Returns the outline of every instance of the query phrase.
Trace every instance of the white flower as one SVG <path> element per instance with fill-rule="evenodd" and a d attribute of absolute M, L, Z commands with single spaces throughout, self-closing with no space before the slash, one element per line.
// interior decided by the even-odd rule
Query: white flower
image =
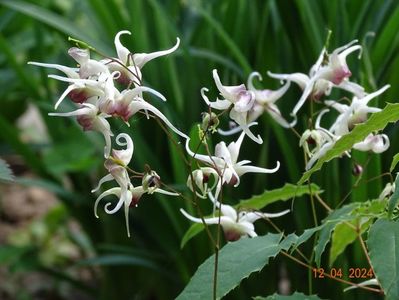
<path fill-rule="evenodd" d="M 129 31 L 124 30 L 117 33 L 114 40 L 116 50 L 118 58 L 116 60 L 121 63 L 119 64 L 108 59 L 103 61 L 108 67 L 112 71 L 118 71 L 122 74 L 118 79 L 119 83 L 128 84 L 132 82 L 136 85 L 141 85 L 141 81 L 142 77 L 141 70 L 146 63 L 158 57 L 167 55 L 173 52 L 178 48 L 180 43 L 180 39 L 178 37 L 176 44 L 171 48 L 166 50 L 149 53 L 133 53 L 124 46 L 122 44 L 120 41 L 120 36 L 124 34 L 132 35 Z"/>
<path fill-rule="evenodd" d="M 340 114 L 337 118 L 334 124 L 331 126 L 330 131 L 336 135 L 341 136 L 348 133 L 353 129 L 356 124 L 362 123 L 366 121 L 369 113 L 374 113 L 382 110 L 379 108 L 373 107 L 369 107 L 368 104 L 372 99 L 378 96 L 387 90 L 391 85 L 386 85 L 378 90 L 372 93 L 368 94 L 361 98 L 354 97 L 350 105 L 341 104 L 335 101 L 327 100 L 325 102 L 326 105 L 332 107 L 337 110 Z"/>
<path fill-rule="evenodd" d="M 110 73 L 107 67 L 101 62 L 90 58 L 90 53 L 89 49 L 84 49 L 73 47 L 68 50 L 68 54 L 75 59 L 75 60 L 79 65 L 79 77 L 83 79 L 95 79 L 99 74 L 106 73 L 104 74 Z"/>
<path fill-rule="evenodd" d="M 201 198 L 205 199 L 208 192 L 213 190 L 217 186 L 215 194 L 217 198 L 221 189 L 220 183 L 219 176 L 218 172 L 214 169 L 209 167 L 203 167 L 193 171 L 191 175 L 188 176 L 187 182 L 187 186 Z M 210 185 L 211 177 L 213 177 L 213 184 Z M 196 189 L 197 187 L 201 193 L 197 192 Z M 192 181 L 194 179 L 194 187 Z"/>
<path fill-rule="evenodd" d="M 326 51 L 324 47 L 316 63 L 312 67 L 308 75 L 300 73 L 286 74 L 275 74 L 268 72 L 269 76 L 277 79 L 294 81 L 304 90 L 299 100 L 292 111 L 291 115 L 296 115 L 311 94 L 314 99 L 318 99 L 323 95 L 328 95 L 333 87 L 338 87 L 353 93 L 360 98 L 363 95 L 364 91 L 362 87 L 347 80 L 352 75 L 346 63 L 346 57 L 351 53 L 358 50 L 361 50 L 361 46 L 357 45 L 351 46 L 358 41 L 356 40 L 342 47 L 335 49 L 328 57 L 328 62 L 323 65 L 323 60 L 326 55 Z"/>
<path fill-rule="evenodd" d="M 70 84 L 67 88 L 62 94 L 57 101 L 55 105 L 55 109 L 57 109 L 63 99 L 67 96 L 75 103 L 82 103 L 86 102 L 89 98 L 104 95 L 103 86 L 104 80 L 92 79 L 84 79 L 80 78 L 79 73 L 79 69 L 75 68 L 71 68 L 64 66 L 56 64 L 49 64 L 33 62 L 28 62 L 28 64 L 44 67 L 54 68 L 61 71 L 67 75 L 67 77 L 64 77 L 56 75 L 49 75 L 48 77 L 58 80 L 70 83 Z M 107 77 L 101 77 L 105 79 Z"/>
<path fill-rule="evenodd" d="M 273 218 L 282 216 L 288 213 L 290 210 L 285 210 L 279 213 L 274 213 L 276 214 L 257 212 L 241 211 L 237 212 L 233 206 L 222 204 L 214 199 L 213 195 L 209 193 L 209 198 L 213 201 L 217 208 L 219 208 L 221 213 L 220 224 L 223 230 L 225 237 L 227 241 L 235 241 L 239 239 L 243 236 L 256 237 L 257 235 L 253 223 L 257 220 L 263 218 Z M 190 215 L 184 210 L 180 209 L 181 213 L 187 218 L 192 221 L 196 223 L 202 223 L 202 219 L 194 217 Z M 210 225 L 219 223 L 219 218 L 217 215 L 216 217 L 206 218 L 204 220 L 206 224 Z"/>
<path fill-rule="evenodd" d="M 97 107 L 95 105 L 88 103 L 83 103 L 81 107 L 75 111 L 63 113 L 49 113 L 50 116 L 56 116 L 67 117 L 76 116 L 78 122 L 82 127 L 84 131 L 90 130 L 97 131 L 103 134 L 106 144 L 104 148 L 104 156 L 107 158 L 109 155 L 111 147 L 111 137 L 113 134 L 111 131 L 110 126 L 106 118 L 110 116 L 106 115 L 99 112 Z"/>
<path fill-rule="evenodd" d="M 227 110 L 231 108 L 229 115 L 231 119 L 235 121 L 246 134 L 254 141 L 259 144 L 264 143 L 259 135 L 256 137 L 249 129 L 249 112 L 253 107 L 255 103 L 255 94 L 251 91 L 247 90 L 244 84 L 239 85 L 235 86 L 224 86 L 221 82 L 216 69 L 213 69 L 213 76 L 216 85 L 221 95 L 224 99 L 217 99 L 213 102 L 210 102 L 208 98 L 205 94 L 209 89 L 203 88 L 201 90 L 201 94 L 206 104 L 212 108 L 219 110 Z"/>
<path fill-rule="evenodd" d="M 373 135 L 371 132 L 365 139 L 364 141 L 354 144 L 353 149 L 366 152 L 367 151 L 371 151 L 375 153 L 381 153 L 385 151 L 389 148 L 390 144 L 390 142 L 388 136 L 384 134 Z"/>
<path fill-rule="evenodd" d="M 277 160 L 277 166 L 273 169 L 269 169 L 246 165 L 252 161 L 245 160 L 237 162 L 240 149 L 245 133 L 243 131 L 236 142 L 231 142 L 227 147 L 224 141 L 219 143 L 215 146 L 215 156 L 210 156 L 193 153 L 189 147 L 189 139 L 186 140 L 186 150 L 190 156 L 216 169 L 219 175 L 222 179 L 222 184 L 226 183 L 234 185 L 235 187 L 239 185 L 240 181 L 240 176 L 246 173 L 252 172 L 259 173 L 275 173 L 279 168 L 280 164 Z"/>
<path fill-rule="evenodd" d="M 144 189 L 143 186 L 134 187 L 130 183 L 127 190 L 121 187 L 116 187 L 105 191 L 96 199 L 94 207 L 94 213 L 97 219 L 99 217 L 97 211 L 99 202 L 105 197 L 111 195 L 118 196 L 119 200 L 112 210 L 108 207 L 113 204 L 109 201 L 104 207 L 104 211 L 108 214 L 113 214 L 120 210 L 122 206 L 124 207 L 125 221 L 127 232 L 128 237 L 130 237 L 129 220 L 129 207 L 137 207 L 139 201 L 143 194 L 150 192 Z M 178 196 L 180 194 L 170 192 L 159 188 L 157 188 L 152 192 L 168 195 L 174 196 Z"/>
<path fill-rule="evenodd" d="M 128 219 L 129 215 L 129 208 L 137 205 L 142 195 L 146 193 L 152 194 L 153 192 L 169 195 L 178 196 L 178 194 L 161 189 L 156 186 L 152 186 L 149 182 L 147 186 L 143 187 L 143 186 L 134 187 L 130 180 L 130 179 L 127 169 L 132 157 L 134 149 L 134 145 L 130 136 L 124 133 L 120 133 L 116 139 L 116 143 L 120 146 L 126 146 L 126 149 L 120 150 L 112 149 L 112 155 L 105 161 L 104 165 L 109 173 L 100 179 L 98 186 L 92 190 L 93 193 L 99 190 L 102 185 L 106 182 L 114 180 L 118 183 L 119 187 L 112 188 L 105 191 L 96 199 L 94 207 L 94 214 L 98 219 L 97 209 L 99 202 L 105 197 L 111 195 L 116 195 L 119 199 L 116 205 L 111 209 L 108 207 L 113 204 L 110 202 L 105 205 L 104 209 L 106 213 L 111 214 L 116 213 L 123 205 L 124 207 L 125 219 L 128 237 L 130 237 L 129 223 Z M 154 172 L 149 175 L 154 176 L 160 177 Z M 120 141 L 124 138 L 124 142 Z"/>
<path fill-rule="evenodd" d="M 323 156 L 334 146 L 336 142 L 341 137 L 335 135 L 326 129 L 320 126 L 321 117 L 326 113 L 330 111 L 327 109 L 323 109 L 319 114 L 316 120 L 314 130 L 306 130 L 302 136 L 300 140 L 300 146 L 304 147 L 305 151 L 310 158 L 305 168 L 307 170 L 309 170 L 317 160 Z M 315 143 L 315 147 L 311 150 L 309 149 L 309 145 L 312 138 Z M 349 153 L 346 150 L 345 154 L 350 157 Z"/>
<path fill-rule="evenodd" d="M 269 89 L 262 90 L 258 90 L 254 87 L 253 82 L 253 78 L 257 76 L 259 80 L 262 80 L 262 76 L 257 72 L 252 72 L 249 76 L 247 84 L 249 91 L 253 92 L 255 96 L 255 104 L 251 109 L 249 113 L 249 122 L 255 121 L 264 111 L 268 112 L 270 115 L 277 123 L 286 128 L 289 128 L 295 126 L 297 119 L 295 118 L 292 123 L 288 123 L 282 116 L 280 111 L 276 105 L 275 102 L 283 96 L 286 92 L 290 86 L 290 81 L 286 81 L 288 82 L 278 90 L 267 90 Z"/>
<path fill-rule="evenodd" d="M 380 194 L 378 199 L 381 201 L 388 197 L 389 197 L 394 193 L 395 189 L 395 183 L 392 183 L 388 182 Z"/>

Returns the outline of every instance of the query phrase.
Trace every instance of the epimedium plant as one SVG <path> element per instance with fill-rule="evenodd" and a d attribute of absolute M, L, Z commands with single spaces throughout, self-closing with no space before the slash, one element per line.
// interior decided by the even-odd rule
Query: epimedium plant
<path fill-rule="evenodd" d="M 349 78 L 352 74 L 346 60 L 347 56 L 363 49 L 356 40 L 329 52 L 328 41 L 308 73 L 279 74 L 268 72 L 270 77 L 281 81 L 282 87 L 276 90 L 257 89 L 253 81 L 263 77 L 255 71 L 249 75 L 247 84 L 229 85 L 222 82 L 216 69 L 211 72 L 220 98 L 212 102 L 206 94 L 210 90 L 203 88 L 200 92 L 207 108 L 195 133 L 195 139 L 175 127 L 162 112 L 144 98 L 145 92 L 167 101 L 160 92 L 144 85 L 142 69 L 146 63 L 158 57 L 172 53 L 179 47 L 179 38 L 174 48 L 150 53 L 133 53 L 120 42 L 121 35 L 131 33 L 121 30 L 114 39 L 117 57 L 106 56 L 87 43 L 74 39 L 69 39 L 76 45 L 67 52 L 78 64 L 73 67 L 30 61 L 31 65 L 56 69 L 66 76 L 50 75 L 48 77 L 68 83 L 67 87 L 55 104 L 56 110 L 67 96 L 76 104 L 76 111 L 50 114 L 51 116 L 74 117 L 84 131 L 96 131 L 104 135 L 104 166 L 107 172 L 92 192 L 97 193 L 106 182 L 115 181 L 117 186 L 103 191 L 94 203 L 94 214 L 98 218 L 98 207 L 103 199 L 111 195 L 118 197 L 117 203 L 107 202 L 104 207 L 106 214 L 113 214 L 123 208 L 127 234 L 130 238 L 129 211 L 138 205 L 143 194 L 159 193 L 180 198 L 193 205 L 195 216 L 181 209 L 182 215 L 194 223 L 183 238 L 182 246 L 204 229 L 215 250 L 214 254 L 200 266 L 177 299 L 220 299 L 240 284 L 243 279 L 265 267 L 271 258 L 282 255 L 307 268 L 316 276 L 343 282 L 351 288 L 358 288 L 385 295 L 388 300 L 399 298 L 398 279 L 399 268 L 396 247 L 398 238 L 397 207 L 399 200 L 399 179 L 393 180 L 392 174 L 381 174 L 390 176 L 390 181 L 377 198 L 345 204 L 346 196 L 336 207 L 330 207 L 328 199 L 323 198 L 321 189 L 335 188 L 331 186 L 319 187 L 311 182 L 311 175 L 333 158 L 352 155 L 352 150 L 380 154 L 390 147 L 389 137 L 381 132 L 389 123 L 399 121 L 399 104 L 388 104 L 383 108 L 369 106 L 370 101 L 387 91 L 389 84 L 375 91 L 369 91 Z M 237 188 L 245 173 L 277 173 L 281 163 L 270 169 L 252 165 L 251 161 L 238 159 L 245 137 L 258 144 L 263 144 L 263 137 L 255 133 L 258 117 L 267 112 L 275 122 L 298 136 L 298 146 L 304 149 L 305 171 L 297 184 L 287 184 L 279 189 L 267 191 L 235 205 L 225 205 L 224 190 L 228 187 Z M 129 119 L 136 114 L 141 114 L 147 118 L 154 118 L 178 149 L 182 160 L 188 166 L 187 187 L 192 192 L 190 196 L 174 189 L 170 183 L 162 181 L 159 175 L 148 165 L 143 166 L 143 171 L 134 170 L 129 165 L 132 159 L 135 138 L 123 132 L 117 134 L 108 120 L 119 117 L 129 127 Z M 295 233 L 285 234 L 283 229 L 274 225 L 270 219 L 296 213 L 294 209 L 286 209 L 280 212 L 267 213 L 262 210 L 271 203 L 290 200 L 303 194 L 310 194 L 312 210 L 316 201 L 329 213 L 321 224 L 307 229 L 301 234 Z M 368 278 L 360 283 L 342 278 L 342 272 L 329 272 L 321 266 L 321 258 L 330 242 L 330 265 L 354 241 L 359 241 L 369 266 L 360 276 L 354 271 L 354 278 Z M 293 83 L 303 91 L 290 115 L 291 121 L 281 113 L 276 102 L 283 99 Z M 273 225 L 276 232 L 259 236 L 253 223 L 258 220 L 263 220 Z M 300 112 L 305 103 L 309 103 L 310 112 L 307 116 L 306 129 L 302 134 L 294 128 L 301 118 Z M 238 139 L 228 144 L 221 141 L 211 150 L 213 135 L 226 136 L 240 133 Z M 298 248 L 315 236 L 313 251 L 309 258 Z M 291 299 L 319 299 L 316 295 L 310 296 L 295 292 Z M 342 89 L 346 96 L 331 101 L 335 89 Z M 335 115 L 335 120 L 329 124 L 321 120 L 326 114 Z M 211 203 L 213 210 L 206 213 L 203 208 L 207 198 Z M 222 119 L 229 119 L 229 129 L 220 129 Z M 356 166 L 359 181 L 366 166 Z M 391 165 L 391 173 L 399 160 L 397 155 Z M 217 225 L 216 235 L 211 231 L 209 225 Z M 222 231 L 226 242 L 223 247 L 221 233 Z M 278 299 L 278 294 L 265 299 Z M 111 144 L 115 135 L 116 148 Z M 92 58 L 93 54 L 99 56 L 99 60 Z"/>

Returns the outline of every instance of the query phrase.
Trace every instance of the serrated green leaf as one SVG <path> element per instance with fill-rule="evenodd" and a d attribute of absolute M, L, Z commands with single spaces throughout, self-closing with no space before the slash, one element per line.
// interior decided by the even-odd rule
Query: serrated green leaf
<path fill-rule="evenodd" d="M 365 123 L 357 125 L 355 127 L 350 133 L 341 137 L 330 150 L 328 150 L 326 154 L 320 158 L 314 166 L 309 170 L 305 172 L 299 181 L 297 185 L 301 185 L 308 180 L 313 173 L 321 169 L 324 163 L 328 162 L 334 158 L 341 156 L 344 152 L 350 150 L 355 143 L 363 141 L 369 133 L 376 131 L 382 130 L 388 123 L 392 122 L 396 122 L 399 118 L 399 103 L 388 103 L 382 111 L 372 114 L 370 118 Z"/>
<path fill-rule="evenodd" d="M 390 172 L 392 172 L 395 168 L 397 164 L 399 161 L 399 153 L 395 154 L 392 160 L 390 168 Z"/>
<path fill-rule="evenodd" d="M 348 221 L 339 223 L 335 228 L 332 235 L 331 244 L 329 264 L 332 266 L 337 257 L 345 250 L 347 246 L 354 242 L 357 238 L 358 235 L 356 231 L 353 227 L 359 227 L 360 235 L 367 231 L 372 224 L 375 218 L 380 217 L 385 214 L 386 200 L 381 200 L 377 199 L 375 200 L 363 202 L 356 208 L 351 212 L 353 219 Z"/>
<path fill-rule="evenodd" d="M 351 226 L 346 223 L 341 223 L 336 226 L 332 235 L 331 244 L 329 263 L 330 266 L 332 266 L 338 256 L 343 253 L 343 252 L 346 248 L 346 247 L 355 241 L 357 237 L 357 233 L 353 229 Z"/>
<path fill-rule="evenodd" d="M 386 299 L 399 299 L 399 222 L 395 222 L 384 219 L 380 219 L 371 226 L 367 242 L 371 262 L 375 275 L 382 287 L 385 293 Z"/>
<path fill-rule="evenodd" d="M 396 206 L 398 205 L 399 201 L 399 173 L 398 173 L 395 180 L 395 188 L 394 192 L 390 198 L 389 200 L 388 207 L 388 215 L 391 216 Z"/>
<path fill-rule="evenodd" d="M 281 251 L 280 242 L 282 234 L 266 234 L 268 235 L 251 238 L 244 238 L 235 242 L 229 243 L 221 249 L 219 253 L 218 276 L 218 284 L 215 298 L 219 299 L 233 289 L 245 278 L 255 271 L 259 271 L 268 263 L 270 258 L 275 256 Z M 201 265 L 193 276 L 188 284 L 182 292 L 177 298 L 178 300 L 188 299 L 192 300 L 199 299 L 213 299 L 213 275 L 215 259 L 214 254 Z"/>
<path fill-rule="evenodd" d="M 310 238 L 317 232 L 321 230 L 325 225 L 324 223 L 323 225 L 322 225 L 304 230 L 304 232 L 299 236 L 298 236 L 294 233 L 289 234 L 281 243 L 281 248 L 285 250 L 287 250 L 292 247 L 291 252 L 292 252 L 302 244 L 304 243 Z"/>
<path fill-rule="evenodd" d="M 286 296 L 287 295 L 282 295 L 274 294 L 266 297 L 262 297 L 258 296 L 253 298 L 255 300 L 322 300 L 316 295 L 306 295 L 302 293 L 298 292 L 294 292 L 294 294 Z"/>
<path fill-rule="evenodd" d="M 304 185 L 300 186 L 286 183 L 282 188 L 266 191 L 260 195 L 253 196 L 253 197 L 247 200 L 241 200 L 238 206 L 243 208 L 256 209 L 258 210 L 263 208 L 272 203 L 279 201 L 285 201 L 291 199 L 295 197 L 299 197 L 306 194 L 310 194 L 310 190 L 308 185 Z M 311 184 L 312 193 L 319 194 L 323 191 L 315 184 Z"/>
<path fill-rule="evenodd" d="M 355 208 L 359 206 L 359 203 L 352 203 L 342 207 L 334 211 L 326 218 L 322 221 L 325 225 L 320 232 L 320 234 L 314 249 L 315 257 L 315 261 L 318 266 L 320 266 L 321 256 L 323 254 L 324 250 L 330 239 L 331 234 L 337 225 L 343 221 L 349 220 L 353 218 L 350 214 Z"/>
<path fill-rule="evenodd" d="M 4 160 L 0 159 L 0 182 L 2 181 L 6 182 L 10 182 L 14 181 L 14 176 L 12 171 L 9 166 Z"/>
<path fill-rule="evenodd" d="M 180 247 L 183 248 L 190 239 L 191 239 L 198 234 L 204 229 L 204 225 L 201 223 L 194 223 L 196 224 L 192 224 L 188 230 L 186 232 L 181 241 Z"/>

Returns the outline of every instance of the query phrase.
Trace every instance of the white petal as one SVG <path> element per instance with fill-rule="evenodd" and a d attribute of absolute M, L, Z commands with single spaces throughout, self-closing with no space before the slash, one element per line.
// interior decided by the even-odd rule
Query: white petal
<path fill-rule="evenodd" d="M 102 199 L 107 196 L 112 194 L 117 196 L 119 199 L 121 196 L 121 189 L 120 187 L 116 187 L 105 191 L 96 199 L 94 207 L 94 213 L 97 219 L 98 217 L 99 219 L 97 212 L 97 208 L 100 201 Z M 106 212 L 109 214 L 115 213 L 121 207 L 123 202 L 121 202 L 121 199 L 120 199 L 116 206 L 117 209 L 115 211 L 111 212 L 107 209 L 108 206 L 112 204 L 111 203 L 107 203 L 106 205 Z"/>
<path fill-rule="evenodd" d="M 277 161 L 277 164 L 275 168 L 271 169 L 262 168 L 254 166 L 236 166 L 235 169 L 238 175 L 240 176 L 246 173 L 274 173 L 279 169 L 280 165 L 279 161 Z"/>
<path fill-rule="evenodd" d="M 308 75 L 301 73 L 283 74 L 279 74 L 271 73 L 269 70 L 267 73 L 269 77 L 286 81 L 290 81 L 294 82 L 299 85 L 299 86 L 301 89 L 305 89 L 306 86 L 310 80 L 309 76 L 306 76 Z"/>
<path fill-rule="evenodd" d="M 180 208 L 181 213 L 188 219 L 193 222 L 198 223 L 202 223 L 202 220 L 200 218 L 196 218 L 187 213 L 185 210 L 181 209 Z M 205 223 L 208 224 L 218 224 L 219 222 L 219 217 L 214 217 L 212 218 L 204 218 Z M 221 221 L 222 219 L 224 217 L 221 217 Z"/>
<path fill-rule="evenodd" d="M 290 123 L 283 118 L 280 111 L 276 105 L 274 104 L 268 104 L 267 111 L 274 120 L 280 125 L 285 128 L 291 128 L 295 126 L 297 122 L 297 117 L 295 114 L 293 117 L 293 121 Z"/>
<path fill-rule="evenodd" d="M 123 93 L 123 97 L 131 98 L 133 100 L 136 96 L 140 96 L 141 97 L 142 92 L 147 92 L 151 93 L 159 98 L 163 101 L 166 101 L 166 99 L 162 94 L 155 90 L 151 88 L 142 86 L 138 86 L 140 87 L 136 87 L 133 89 L 129 90 L 125 93 Z"/>
<path fill-rule="evenodd" d="M 57 64 L 51 64 L 35 62 L 28 62 L 28 64 L 43 67 L 53 68 L 61 71 L 70 78 L 79 79 L 79 75 L 77 72 L 78 69 L 76 68 L 72 68 Z"/>
<path fill-rule="evenodd" d="M 129 107 L 132 109 L 132 114 L 133 114 L 140 110 L 147 110 L 153 113 L 159 118 L 171 129 L 177 134 L 186 139 L 188 139 L 188 136 L 180 131 L 172 125 L 172 123 L 156 108 L 150 104 L 144 101 L 132 101 L 132 102 Z"/>
<path fill-rule="evenodd" d="M 209 164 L 213 164 L 212 158 L 210 156 L 206 155 L 204 155 L 192 152 L 189 146 L 190 139 L 188 138 L 186 141 L 186 150 L 188 154 L 192 157 L 196 159 L 204 162 Z"/>
<path fill-rule="evenodd" d="M 208 97 L 204 94 L 209 90 L 206 88 L 202 88 L 201 91 L 201 95 L 204 100 L 209 107 L 219 110 L 224 110 L 228 109 L 231 105 L 231 102 L 227 100 L 222 100 L 218 99 L 214 102 L 210 102 Z"/>
<path fill-rule="evenodd" d="M 114 156 L 122 161 L 126 167 L 130 163 L 134 150 L 134 145 L 133 141 L 129 135 L 125 133 L 120 133 L 116 138 L 116 143 L 120 146 L 126 146 L 126 149 L 122 150 L 113 150 Z M 124 139 L 124 142 L 121 141 L 121 139 Z"/>
<path fill-rule="evenodd" d="M 344 292 L 348 291 L 352 289 L 358 288 L 360 286 L 365 286 L 374 285 L 379 286 L 378 280 L 376 278 L 372 278 L 374 279 L 370 279 L 359 283 L 356 284 L 358 285 L 353 285 L 348 287 L 344 289 Z"/>
<path fill-rule="evenodd" d="M 178 48 L 180 43 L 180 39 L 178 37 L 177 40 L 176 45 L 171 48 L 166 50 L 154 52 L 152 53 L 138 53 L 133 55 L 134 64 L 139 68 L 141 69 L 146 63 L 153 59 L 158 58 L 158 57 L 167 55 L 173 52 Z"/>
<path fill-rule="evenodd" d="M 112 175 L 110 174 L 108 174 L 106 175 L 100 179 L 100 180 L 96 188 L 90 191 L 93 193 L 99 190 L 102 184 L 106 182 L 110 181 L 114 179 Z"/>
<path fill-rule="evenodd" d="M 126 65 L 128 61 L 128 57 L 130 53 L 130 51 L 125 47 L 121 44 L 120 40 L 120 36 L 124 34 L 132 35 L 130 34 L 132 33 L 126 30 L 124 30 L 118 32 L 115 37 L 114 42 L 118 57 L 124 65 Z"/>

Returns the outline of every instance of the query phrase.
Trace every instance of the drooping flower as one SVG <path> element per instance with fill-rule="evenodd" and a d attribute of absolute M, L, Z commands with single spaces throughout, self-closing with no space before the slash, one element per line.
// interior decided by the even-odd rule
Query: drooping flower
<path fill-rule="evenodd" d="M 290 123 L 285 120 L 282 116 L 280 111 L 275 103 L 278 100 L 284 95 L 290 86 L 290 81 L 287 81 L 280 89 L 276 90 L 270 90 L 266 89 L 262 90 L 258 90 L 254 87 L 253 82 L 254 77 L 258 77 L 259 80 L 262 80 L 262 76 L 257 72 L 252 72 L 249 76 L 247 85 L 249 90 L 253 92 L 255 97 L 255 104 L 251 109 L 249 113 L 248 120 L 250 122 L 254 121 L 265 111 L 269 113 L 269 114 L 277 123 L 286 128 L 289 128 L 295 126 L 297 120 L 296 118 Z"/>
<path fill-rule="evenodd" d="M 353 149 L 366 152 L 371 151 L 375 153 L 381 153 L 385 151 L 389 148 L 390 144 L 390 142 L 388 136 L 384 134 L 379 134 L 375 135 L 371 133 L 365 138 L 365 140 L 364 141 L 357 143 L 353 145 Z"/>
<path fill-rule="evenodd" d="M 103 134 L 106 144 L 104 148 L 104 157 L 108 157 L 110 152 L 111 146 L 111 136 L 113 136 L 108 121 L 105 119 L 110 116 L 100 113 L 98 109 L 95 105 L 88 103 L 83 103 L 81 107 L 76 110 L 71 112 L 61 113 L 49 113 L 50 116 L 54 116 L 69 117 L 76 116 L 78 123 L 82 126 L 83 130 L 88 131 L 90 130 L 97 131 Z"/>
<path fill-rule="evenodd" d="M 395 183 L 388 182 L 380 194 L 378 199 L 381 201 L 388 197 L 390 197 L 394 192 L 396 187 Z"/>
<path fill-rule="evenodd" d="M 331 126 L 330 131 L 336 135 L 341 136 L 348 133 L 353 129 L 356 124 L 364 123 L 367 119 L 369 113 L 374 113 L 382 110 L 379 108 L 373 107 L 369 107 L 368 104 L 372 99 L 378 96 L 387 90 L 391 85 L 386 85 L 378 90 L 372 93 L 368 94 L 361 98 L 354 97 L 350 105 L 341 104 L 335 101 L 327 100 L 325 102 L 326 105 L 332 107 L 337 110 L 340 114 L 337 118 L 333 125 Z"/>
<path fill-rule="evenodd" d="M 145 193 L 149 193 L 150 192 L 141 186 L 134 187 L 132 184 L 129 184 L 127 190 L 125 190 L 121 187 L 117 187 L 109 189 L 105 191 L 96 199 L 94 207 L 94 213 L 97 219 L 99 217 L 97 211 L 99 202 L 104 198 L 109 195 L 113 195 L 118 196 L 119 200 L 115 206 L 111 209 L 108 207 L 112 205 L 112 202 L 108 202 L 104 207 L 104 211 L 108 214 L 113 214 L 120 210 L 123 205 L 124 209 L 125 221 L 127 232 L 128 237 L 130 237 L 129 220 L 129 208 L 137 206 L 140 199 Z M 179 196 L 179 194 L 167 191 L 160 188 L 155 188 L 152 193 L 158 193 L 173 196 Z"/>
<path fill-rule="evenodd" d="M 124 30 L 117 33 L 115 37 L 114 42 L 118 58 L 114 58 L 117 62 L 107 59 L 102 62 L 106 64 L 111 71 L 118 71 L 122 74 L 118 79 L 119 82 L 127 85 L 132 82 L 136 85 L 141 85 L 142 75 L 141 70 L 146 63 L 156 58 L 167 55 L 173 52 L 178 48 L 180 43 L 180 39 L 178 37 L 176 44 L 171 48 L 166 50 L 149 53 L 133 53 L 123 45 L 120 41 L 121 35 L 126 34 L 131 35 L 131 31 Z"/>
<path fill-rule="evenodd" d="M 280 164 L 277 160 L 277 166 L 273 169 L 269 169 L 252 166 L 247 166 L 252 161 L 246 160 L 238 162 L 238 157 L 242 142 L 246 132 L 242 132 L 236 142 L 231 142 L 228 146 L 222 141 L 215 146 L 215 156 L 209 156 L 192 152 L 189 146 L 189 139 L 186 140 L 186 150 L 189 155 L 215 169 L 222 179 L 222 184 L 226 183 L 231 185 L 238 186 L 240 182 L 240 177 L 246 173 L 254 172 L 255 173 L 275 173 L 279 168 Z"/>
<path fill-rule="evenodd" d="M 239 239 L 244 236 L 255 237 L 257 236 L 253 223 L 257 220 L 264 218 L 273 218 L 282 216 L 288 213 L 290 210 L 285 210 L 279 213 L 266 213 L 250 211 L 238 211 L 233 207 L 229 205 L 222 204 L 218 201 L 214 199 L 213 195 L 210 192 L 209 198 L 216 206 L 220 211 L 221 214 L 220 219 L 220 224 L 223 230 L 225 237 L 227 241 L 235 241 Z M 180 209 L 181 213 L 188 219 L 196 223 L 202 223 L 201 219 L 192 216 L 182 209 Z M 216 217 L 204 218 L 205 223 L 209 225 L 219 224 L 219 216 L 214 216 Z"/>
<path fill-rule="evenodd" d="M 106 190 L 96 199 L 94 207 L 94 214 L 98 219 L 97 209 L 99 202 L 105 197 L 111 195 L 118 196 L 119 200 L 112 210 L 108 207 L 113 204 L 109 202 L 104 206 L 105 213 L 112 214 L 118 211 L 123 205 L 124 209 L 125 219 L 128 237 L 130 237 L 129 222 L 129 208 L 132 206 L 137 206 L 138 203 L 143 194 L 147 193 L 151 194 L 155 192 L 174 196 L 178 196 L 178 194 L 164 190 L 155 185 L 150 184 L 150 179 L 147 175 L 143 180 L 144 185 L 140 186 L 134 187 L 130 179 L 127 169 L 132 157 L 134 149 L 134 145 L 130 136 L 124 133 L 120 133 L 116 139 L 116 143 L 120 146 L 126 146 L 126 149 L 118 150 L 112 149 L 112 154 L 106 160 L 104 164 L 109 173 L 100 179 L 98 186 L 92 190 L 93 193 L 99 190 L 104 183 L 110 181 L 115 180 L 119 186 Z M 159 181 L 159 177 L 154 171 L 148 176 L 156 176 Z M 125 142 L 121 141 L 122 138 Z"/>
<path fill-rule="evenodd" d="M 215 196 L 217 197 L 219 194 L 221 186 L 218 172 L 214 169 L 210 167 L 202 167 L 202 168 L 194 170 L 191 175 L 188 176 L 187 182 L 187 186 L 201 198 L 205 199 L 209 191 L 213 191 L 216 186 Z M 201 192 L 196 191 L 197 189 Z M 212 179 L 213 176 L 213 181 Z M 193 183 L 194 180 L 194 185 Z"/>
<path fill-rule="evenodd" d="M 86 102 L 89 98 L 94 97 L 100 96 L 104 94 L 103 89 L 103 85 L 106 78 L 108 74 L 100 78 L 92 79 L 81 78 L 79 74 L 79 68 L 71 68 L 64 66 L 56 64 L 49 64 L 34 62 L 28 62 L 28 64 L 44 67 L 53 68 L 62 71 L 68 77 L 64 77 L 56 75 L 50 75 L 47 77 L 51 78 L 69 83 L 69 85 L 62 94 L 57 101 L 55 105 L 56 110 L 66 96 L 68 96 L 73 102 L 78 103 L 82 103 Z"/>
<path fill-rule="evenodd" d="M 255 94 L 251 91 L 247 90 L 244 84 L 239 85 L 235 86 L 224 86 L 221 82 L 218 74 L 216 68 L 213 71 L 213 77 L 220 94 L 224 99 L 217 99 L 213 102 L 209 101 L 208 97 L 204 94 L 209 90 L 205 88 L 201 88 L 201 93 L 202 97 L 208 106 L 214 109 L 221 110 L 226 110 L 230 109 L 229 115 L 232 120 L 236 122 L 245 133 L 254 141 L 259 144 L 264 143 L 259 135 L 257 137 L 250 131 L 249 126 L 249 112 L 253 107 L 255 103 Z"/>
<path fill-rule="evenodd" d="M 268 72 L 269 76 L 277 79 L 294 81 L 304 90 L 299 100 L 292 111 L 291 115 L 297 115 L 298 112 L 310 95 L 312 95 L 314 99 L 318 99 L 323 95 L 329 95 L 332 87 L 338 87 L 353 93 L 360 98 L 363 94 L 364 90 L 361 86 L 351 82 L 347 79 L 352 75 L 346 63 L 346 57 L 353 52 L 361 49 L 361 45 L 352 45 L 357 43 L 357 39 L 346 45 L 336 49 L 329 55 L 325 51 L 324 47 L 316 63 L 312 67 L 308 75 L 302 73 L 284 74 L 275 74 Z M 325 56 L 327 56 L 328 60 L 325 64 L 324 62 Z"/>

